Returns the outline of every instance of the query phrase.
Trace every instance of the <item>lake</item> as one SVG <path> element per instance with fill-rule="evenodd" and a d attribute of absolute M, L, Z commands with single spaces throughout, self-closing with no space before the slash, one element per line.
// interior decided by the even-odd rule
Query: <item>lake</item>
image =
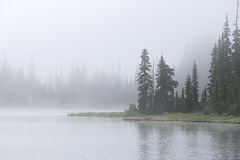
<path fill-rule="evenodd" d="M 153 160 L 180 159 L 240 159 L 240 125 L 232 124 L 196 123 L 170 122 L 141 122 L 123 121 L 119 118 L 70 117 L 67 117 L 65 113 L 57 113 L 51 112 L 47 114 L 19 114 L 16 111 L 15 114 L 0 114 L 0 159 L 3 160 L 91 160 L 121 160 L 125 159 L 134 160 L 144 160 L 149 159 Z"/>

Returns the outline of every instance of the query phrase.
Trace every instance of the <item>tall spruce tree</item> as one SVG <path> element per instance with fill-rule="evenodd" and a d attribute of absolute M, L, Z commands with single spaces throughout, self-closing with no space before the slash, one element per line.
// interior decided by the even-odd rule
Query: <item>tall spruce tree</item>
<path fill-rule="evenodd" d="M 179 102 L 179 112 L 186 112 L 186 103 L 185 94 L 185 90 L 186 89 L 182 88 L 181 95 Z"/>
<path fill-rule="evenodd" d="M 212 93 L 211 92 L 210 102 L 213 112 L 216 112 L 220 114 L 223 113 L 224 109 L 224 105 L 221 97 L 221 86 L 218 76 L 214 85 L 214 87 Z"/>
<path fill-rule="evenodd" d="M 171 111 L 173 104 L 171 104 L 174 93 L 174 88 L 176 88 L 178 84 L 178 82 L 174 80 L 173 79 L 174 73 L 174 69 L 170 68 L 165 62 L 163 56 L 161 56 L 161 58 L 157 67 L 156 79 L 157 85 L 156 83 L 155 102 L 155 113 L 160 113 L 167 112 Z"/>
<path fill-rule="evenodd" d="M 232 114 L 235 114 L 240 115 L 240 89 L 239 84 L 236 78 L 233 90 L 234 103 L 231 110 Z"/>
<path fill-rule="evenodd" d="M 138 82 L 138 108 L 141 113 L 145 113 L 148 112 L 149 108 L 151 108 L 151 95 L 153 88 L 153 83 L 152 78 L 150 72 L 151 65 L 149 61 L 149 54 L 147 50 L 145 49 L 143 49 L 141 56 L 141 62 L 139 66 L 139 70 L 137 82 Z"/>
<path fill-rule="evenodd" d="M 173 112 L 180 112 L 181 108 L 180 107 L 180 98 L 178 94 L 178 91 L 176 91 L 175 96 L 175 102 L 173 110 Z"/>
<path fill-rule="evenodd" d="M 233 42 L 232 47 L 233 51 L 232 55 L 233 53 L 233 66 L 234 66 L 233 68 L 235 76 L 235 77 L 237 80 L 239 86 L 240 82 L 240 31 L 238 27 L 238 14 L 239 0 L 237 2 L 237 5 L 236 17 L 235 24 L 235 29 L 232 35 L 233 35 Z"/>
<path fill-rule="evenodd" d="M 224 24 L 223 31 L 221 39 L 219 46 L 218 62 L 216 63 L 218 64 L 217 69 L 217 75 L 219 78 L 219 82 L 221 90 L 221 98 L 224 104 L 224 106 L 223 110 L 226 111 L 228 110 L 230 106 L 229 102 L 230 94 L 230 90 L 233 84 L 233 79 L 232 56 L 231 47 L 230 36 L 230 30 L 229 25 L 228 16 L 226 16 L 226 21 Z"/>
<path fill-rule="evenodd" d="M 210 65 L 210 69 L 209 71 L 210 75 L 208 76 L 209 80 L 208 87 L 208 92 L 211 93 L 214 86 L 214 84 L 216 80 L 217 74 L 217 69 L 218 53 L 218 47 L 216 43 L 214 44 L 214 48 L 212 49 L 211 58 L 212 59 Z M 220 39 L 219 42 L 220 44 Z"/>
<path fill-rule="evenodd" d="M 194 61 L 192 71 L 192 86 L 193 98 L 194 106 L 197 108 L 199 104 L 198 105 L 199 101 L 198 103 L 199 99 L 199 84 L 198 79 L 199 79 L 198 75 L 198 71 L 196 61 Z"/>
<path fill-rule="evenodd" d="M 185 108 L 185 112 L 193 112 L 195 108 L 194 106 L 193 93 L 193 88 L 191 78 L 189 73 L 185 81 L 185 106 L 186 104 Z"/>
<path fill-rule="evenodd" d="M 206 85 L 202 91 L 200 104 L 201 108 L 201 110 L 205 110 L 208 103 L 208 96 L 207 92 L 207 88 Z"/>

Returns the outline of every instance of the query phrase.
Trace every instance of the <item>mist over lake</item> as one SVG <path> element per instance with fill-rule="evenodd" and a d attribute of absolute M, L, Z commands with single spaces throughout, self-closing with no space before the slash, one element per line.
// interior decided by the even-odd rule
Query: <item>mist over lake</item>
<path fill-rule="evenodd" d="M 0 139 L 1 143 L 0 148 L 0 158 L 4 160 L 11 159 L 25 160 L 26 159 L 45 160 L 56 159 L 62 160 L 67 159 L 71 160 L 84 159 L 94 160 L 101 159 L 191 159 L 240 159 L 239 150 L 239 134 L 240 129 L 239 125 L 224 124 L 192 123 L 170 122 L 133 122 L 123 121 L 119 118 L 93 118 L 66 117 L 64 111 L 54 112 L 50 112 L 43 114 L 17 112 L 11 112 L 11 114 L 0 115 Z"/>
<path fill-rule="evenodd" d="M 240 40 L 239 17 L 239 0 L 213 0 L 209 1 L 185 0 L 174 1 L 158 0 L 100 0 L 0 0 L 0 160 L 118 160 L 127 159 L 131 160 L 206 159 L 240 159 Z"/>

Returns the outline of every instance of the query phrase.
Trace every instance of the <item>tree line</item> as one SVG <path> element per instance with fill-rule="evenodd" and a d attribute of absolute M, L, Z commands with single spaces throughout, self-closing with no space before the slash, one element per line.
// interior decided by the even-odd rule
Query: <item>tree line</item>
<path fill-rule="evenodd" d="M 71 69 L 69 76 L 64 76 L 61 70 L 57 72 L 52 80 L 41 81 L 36 75 L 34 67 L 34 64 L 31 65 L 29 73 L 26 73 L 22 67 L 15 67 L 10 66 L 6 58 L 5 58 L 0 66 L 0 107 L 9 106 L 33 106 L 31 107 L 40 106 L 44 106 L 48 107 L 55 106 L 61 106 L 68 107 L 75 106 L 92 105 L 97 106 L 120 105 L 127 104 L 131 101 L 137 99 L 136 92 L 136 81 L 125 78 L 119 73 L 108 75 L 103 69 L 90 76 L 85 68 L 82 68 L 77 65 L 73 66 Z"/>
<path fill-rule="evenodd" d="M 230 114 L 240 115 L 240 31 L 238 28 L 238 15 L 236 16 L 235 28 L 232 34 L 233 38 L 231 41 L 230 30 L 228 16 L 227 16 L 224 24 L 222 33 L 219 37 L 218 41 L 215 43 L 211 53 L 211 58 L 212 58 L 209 71 L 209 83 L 205 85 L 200 97 L 199 91 L 198 70 L 196 61 L 193 62 L 192 70 L 191 74 L 188 74 L 185 80 L 185 84 L 180 93 L 176 90 L 178 83 L 174 78 L 174 69 L 170 67 L 165 61 L 163 55 L 161 56 L 157 66 L 156 72 L 155 74 L 154 64 L 151 64 L 149 60 L 149 54 L 146 48 L 142 50 L 141 57 L 141 62 L 139 65 L 139 72 L 137 81 L 138 83 L 138 106 L 130 105 L 129 112 L 134 111 L 143 114 L 161 114 L 167 112 L 181 112 L 186 113 L 200 111 L 207 113 Z"/>

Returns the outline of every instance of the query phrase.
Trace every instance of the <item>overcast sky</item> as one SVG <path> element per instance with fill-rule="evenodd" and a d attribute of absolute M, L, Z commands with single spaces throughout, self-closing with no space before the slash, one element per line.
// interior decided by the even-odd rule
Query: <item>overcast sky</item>
<path fill-rule="evenodd" d="M 236 4 L 236 0 L 100 0 L 0 0 L 0 61 L 6 55 L 10 63 L 18 65 L 29 66 L 30 59 L 34 59 L 37 72 L 41 75 L 47 75 L 54 72 L 55 69 L 69 69 L 71 63 L 75 64 L 76 62 L 92 71 L 100 68 L 104 68 L 110 73 L 118 68 L 120 62 L 122 67 L 122 72 L 127 72 L 128 75 L 134 74 L 137 64 L 140 60 L 139 56 L 143 48 L 147 48 L 150 54 L 151 59 L 156 59 L 160 57 L 162 49 L 168 65 L 179 64 L 186 42 L 193 40 L 205 35 L 212 35 L 217 37 L 221 33 L 226 14 L 228 13 L 231 27 L 235 19 Z"/>

